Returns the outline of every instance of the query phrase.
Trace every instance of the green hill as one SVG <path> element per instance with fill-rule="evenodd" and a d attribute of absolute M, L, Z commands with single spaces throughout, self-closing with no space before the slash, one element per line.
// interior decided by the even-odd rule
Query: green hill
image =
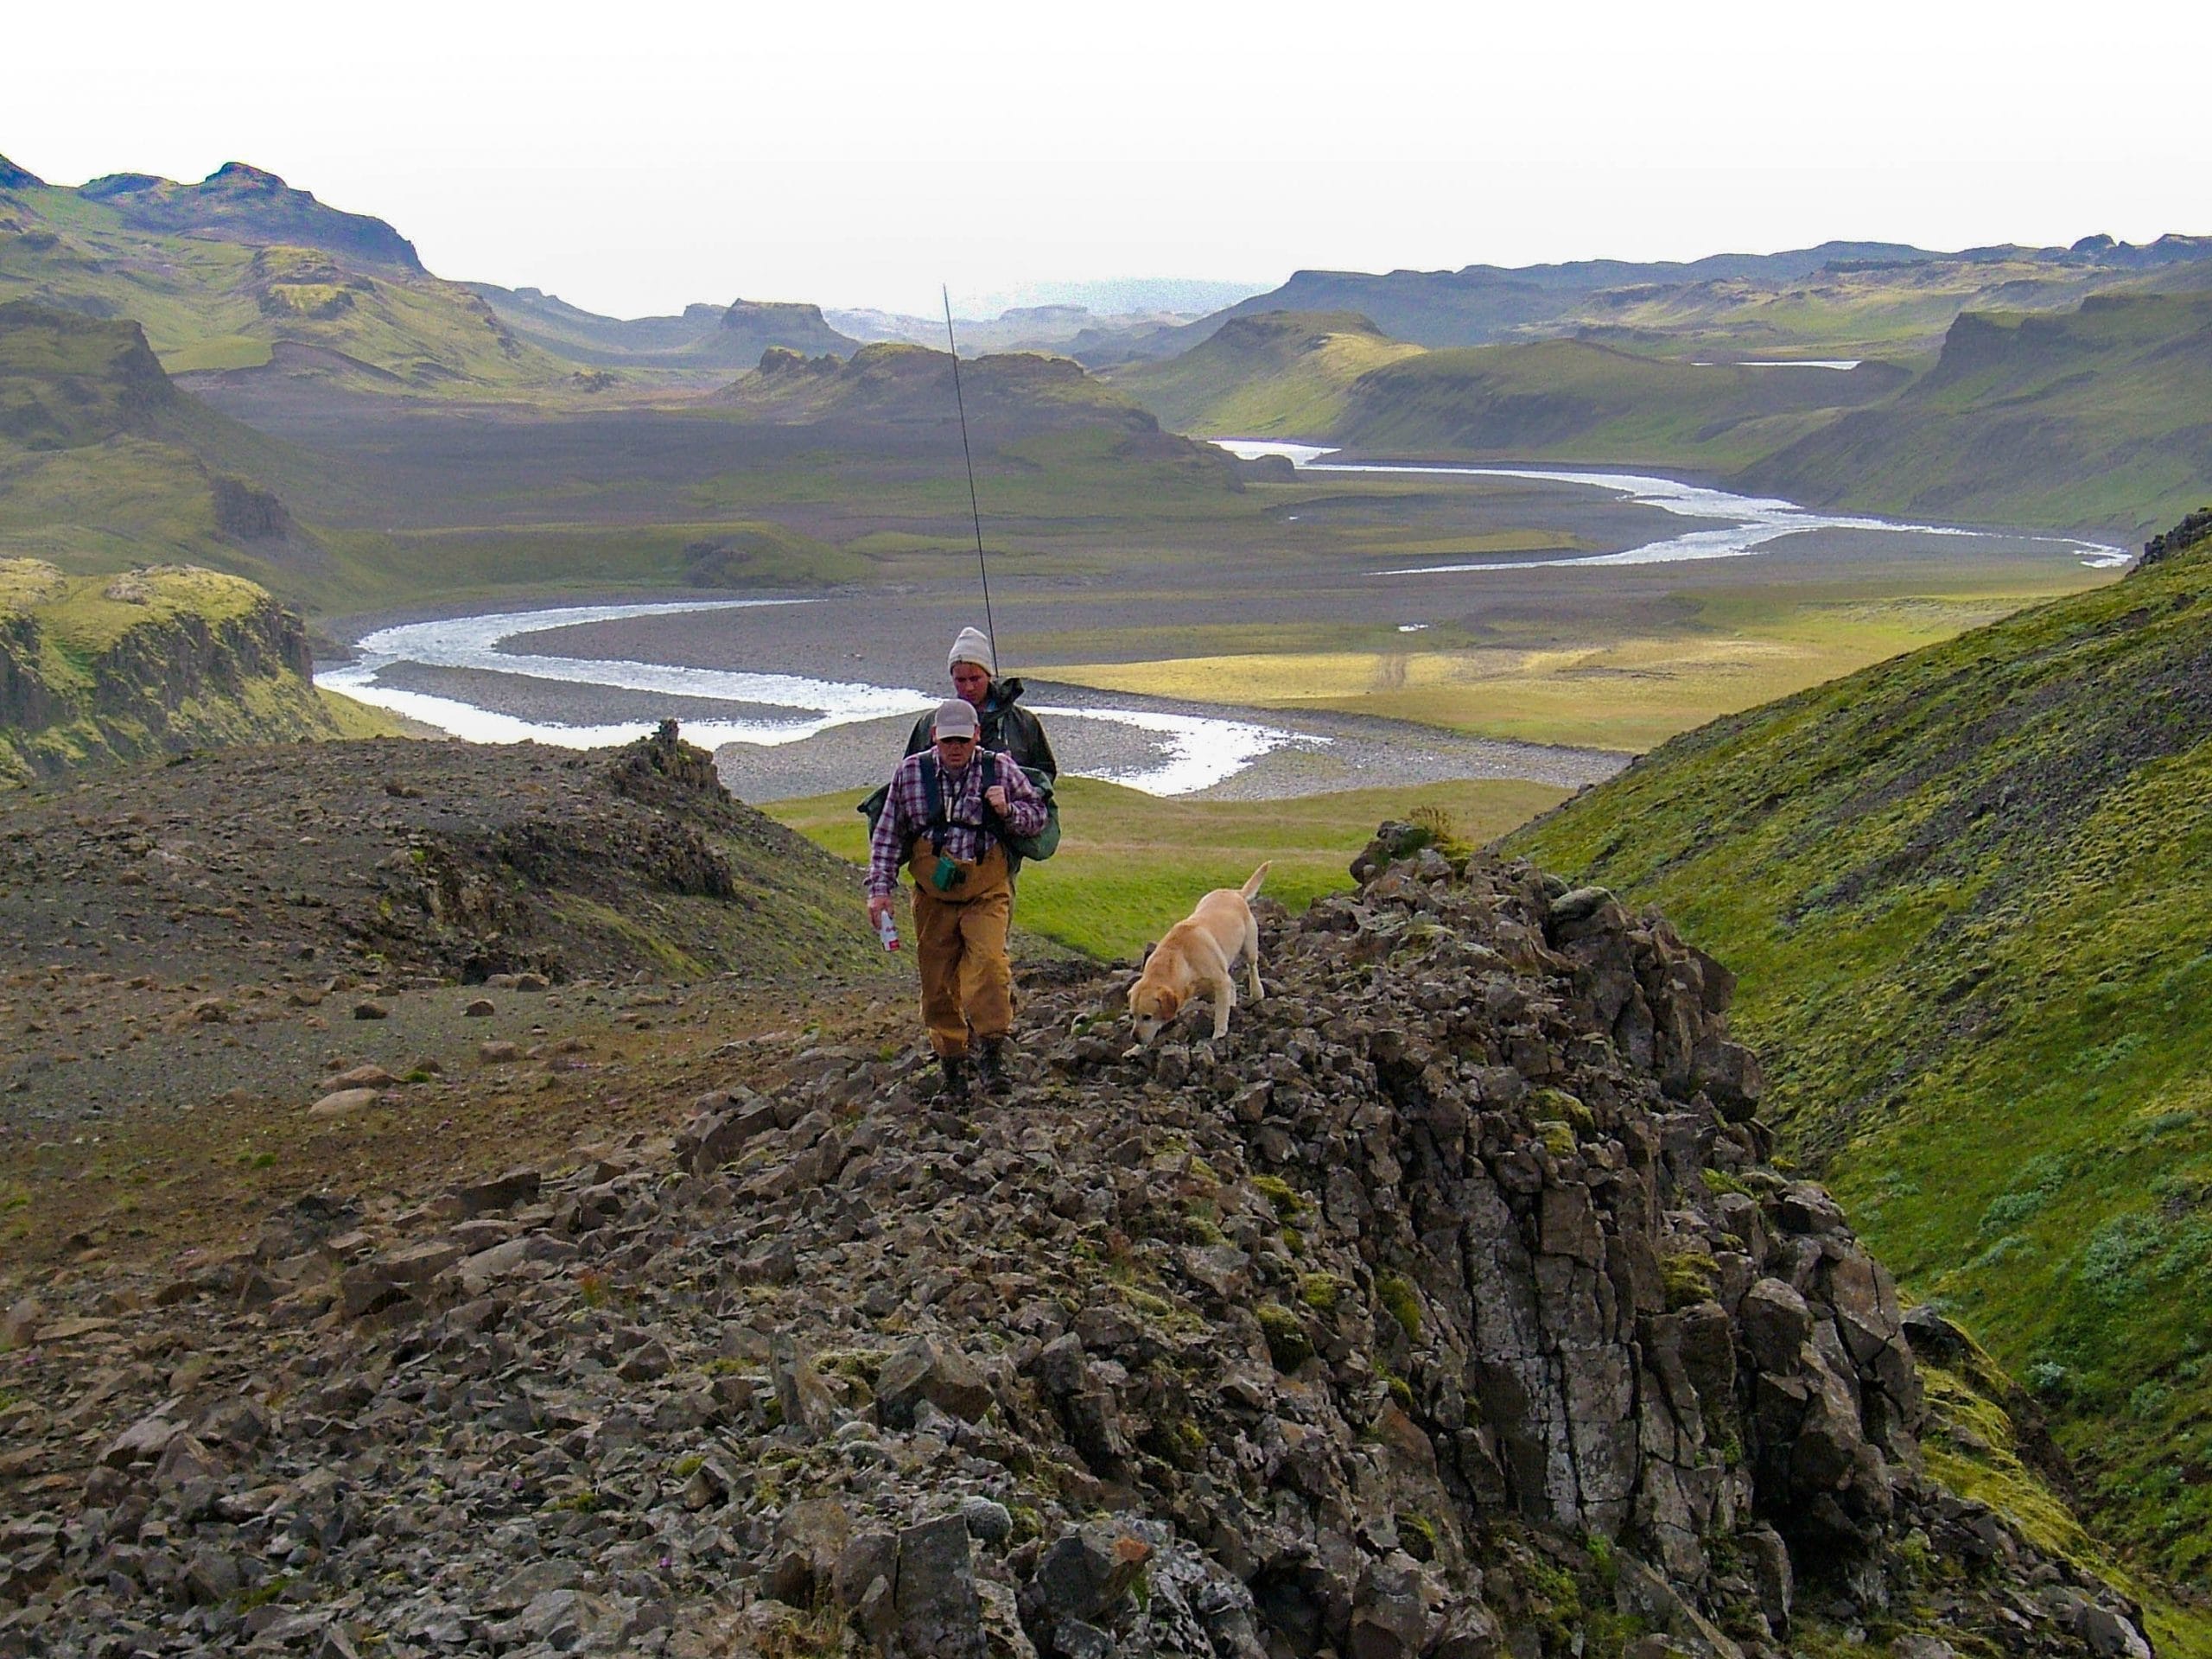
<path fill-rule="evenodd" d="M 119 571 L 135 564 L 190 561 L 266 582 L 324 563 L 324 552 L 295 521 L 278 493 L 332 469 L 210 409 L 169 381 L 136 322 L 99 321 L 18 301 L 0 303 L 0 556 L 35 556 L 77 575 Z"/>
<path fill-rule="evenodd" d="M 1680 738 L 1511 840 L 1513 848 L 1656 906 L 1740 976 L 1737 1028 L 1763 1052 L 1787 1149 L 1821 1170 L 1913 1296 L 1940 1300 L 2044 1400 L 2107 1529 L 2197 1590 L 2212 1590 L 2212 541 L 2163 554 L 2115 585 L 2048 606 Z"/>
<path fill-rule="evenodd" d="M 136 324 L 100 322 L 19 302 L 0 303 L 0 440 L 33 451 L 73 448 L 127 432 L 156 430 L 170 423 L 182 403 Z"/>
<path fill-rule="evenodd" d="M 753 368 L 766 350 L 777 346 L 810 355 L 849 355 L 861 343 L 830 327 L 816 305 L 737 301 L 726 307 L 694 303 L 677 316 L 618 320 L 585 311 L 534 288 L 511 289 L 474 282 L 465 286 L 486 302 L 518 338 L 573 361 L 606 366 L 702 374 Z"/>
<path fill-rule="evenodd" d="M 233 163 L 196 188 L 125 174 L 72 189 L 43 184 L 17 168 L 0 175 L 0 301 L 22 299 L 97 318 L 136 320 L 169 372 L 212 370 L 306 374 L 369 389 L 435 394 L 460 390 L 493 394 L 570 385 L 575 366 L 517 338 L 486 303 L 464 288 L 423 273 L 410 245 L 380 220 L 334 212 L 267 174 Z"/>
<path fill-rule="evenodd" d="M 1965 314 L 1950 327 L 1937 365 L 1891 403 L 1852 414 L 1746 468 L 1741 481 L 1815 506 L 1836 504 L 1955 520 L 2060 524 L 2120 524 L 2138 536 L 2192 506 L 2212 462 L 2212 293 L 2199 291 L 2093 296 L 2070 313 Z"/>
<path fill-rule="evenodd" d="M 1389 339 L 1365 318 L 1352 313 L 1272 312 L 1232 318 L 1198 346 L 1172 359 L 1139 364 L 1107 374 L 1109 383 L 1138 400 L 1175 430 L 1213 435 L 1307 435 L 1335 429 L 1353 382 L 1371 370 L 1420 353 L 1421 347 Z"/>
<path fill-rule="evenodd" d="M 1892 394 L 1907 377 L 1899 368 L 1870 362 L 1848 372 L 1812 369 L 1781 371 L 1670 361 L 1579 340 L 1556 340 L 1421 353 L 1376 368 L 1351 385 L 1332 435 L 1349 445 L 1400 454 L 1530 458 L 1691 467 L 1708 472 L 1729 471 L 1834 418 L 1838 411 Z"/>

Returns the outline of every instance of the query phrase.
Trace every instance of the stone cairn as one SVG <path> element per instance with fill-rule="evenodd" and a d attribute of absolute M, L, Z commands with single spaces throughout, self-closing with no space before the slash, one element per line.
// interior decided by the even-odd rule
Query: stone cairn
<path fill-rule="evenodd" d="M 1766 1166 L 1757 1060 L 1726 1036 L 1731 976 L 1658 920 L 1517 864 L 1452 862 L 1389 825 L 1341 893 L 1292 921 L 1262 901 L 1267 996 L 1214 1045 L 1203 1008 L 1140 1052 L 1118 1013 L 1128 970 L 1077 970 L 1030 988 L 1015 1098 L 957 1116 L 929 1102 L 923 1058 L 868 1046 L 791 1046 L 749 1086 L 707 1096 L 678 1136 L 462 1185 L 416 1208 L 309 1194 L 270 1219 L 254 1250 L 105 1290 L 87 1306 L 16 1305 L 0 1333 L 0 1656 L 246 1653 L 403 1656 L 880 1653 L 893 1659 L 1484 1659 L 1552 1655 L 1751 1659 L 1863 1642 L 1908 1659 L 1995 1653 L 2150 1656 L 2129 1599 L 1923 1473 L 1921 1373 L 1896 1293 L 1823 1191 Z"/>

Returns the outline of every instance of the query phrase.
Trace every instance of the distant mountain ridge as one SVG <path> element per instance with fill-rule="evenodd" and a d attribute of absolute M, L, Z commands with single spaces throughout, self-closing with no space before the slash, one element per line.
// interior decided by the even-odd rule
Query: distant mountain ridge
<path fill-rule="evenodd" d="M 779 422 L 859 421 L 866 423 L 950 425 L 958 418 L 950 355 L 913 345 L 879 341 L 862 347 L 848 361 L 779 350 L 767 353 L 758 369 L 718 393 L 716 400 Z M 1162 435 L 1156 417 L 1122 394 L 1093 379 L 1072 361 L 1032 353 L 982 356 L 962 364 L 960 389 L 970 424 L 980 431 L 1049 426 L 1108 426 L 1135 435 Z"/>
<path fill-rule="evenodd" d="M 2067 249 L 2028 249 L 2008 245 L 1946 253 L 1890 243 L 1835 241 L 1770 255 L 1721 254 L 1687 262 L 1642 262 L 1602 259 L 1516 267 L 1477 264 L 1452 271 L 1397 270 L 1384 274 L 1313 270 L 1296 271 L 1281 288 L 1239 302 L 1174 335 L 1178 349 L 1196 342 L 1233 317 L 1269 311 L 1354 311 L 1370 318 L 1386 334 L 1433 348 L 1485 344 L 1529 332 L 1567 332 L 1603 317 L 1581 315 L 1581 308 L 1594 296 L 1725 284 L 1773 289 L 1803 283 L 1824 272 L 1839 274 L 1948 264 L 1993 265 L 2028 261 L 2055 272 L 2108 269 L 2114 276 L 2212 257 L 2212 238 L 2168 235 L 2145 247 L 2120 244 L 2107 237 L 2091 237 Z"/>
<path fill-rule="evenodd" d="M 1580 296 L 1580 315 L 1617 318 L 1608 325 L 1537 329 L 1482 345 L 1421 349 L 1356 312 L 1266 311 L 1231 315 L 1173 359 L 1107 367 L 1101 374 L 1180 430 L 1210 435 L 1292 437 L 1398 459 L 1551 461 L 1674 468 L 1816 508 L 1847 507 L 1955 524 L 2028 526 L 2134 540 L 2190 507 L 2212 470 L 2212 239 L 2171 236 L 2133 250 L 2101 239 L 2049 258 L 2005 248 L 1917 258 L 1910 281 L 1825 266 L 1808 285 L 1739 290 L 1718 283 L 1605 289 Z"/>
<path fill-rule="evenodd" d="M 331 210 L 268 172 L 233 162 L 197 186 L 181 186 L 140 174 L 113 175 L 76 190 L 48 185 L 16 168 L 0 188 L 0 301 L 20 299 L 97 318 L 135 320 L 169 372 L 261 371 L 291 375 L 307 363 L 318 378 L 381 391 L 437 394 L 465 389 L 499 393 L 569 383 L 577 366 L 523 342 L 476 296 L 423 270 L 411 245 L 382 220 Z"/>
<path fill-rule="evenodd" d="M 182 184 L 143 174 L 114 174 L 90 181 L 74 192 L 84 200 L 108 204 L 133 228 L 255 244 L 277 243 L 315 247 L 423 275 L 424 270 L 412 244 L 383 219 L 330 208 L 308 192 L 292 188 L 272 172 L 231 161 L 197 184 Z"/>
<path fill-rule="evenodd" d="M 830 326 L 818 305 L 735 300 L 725 307 L 700 303 L 690 304 L 680 315 L 620 320 L 594 314 L 534 288 L 506 289 L 486 282 L 462 284 L 484 302 L 522 339 L 573 360 L 604 366 L 698 371 L 727 371 L 753 367 L 766 350 L 777 346 L 811 355 L 849 356 L 862 343 Z"/>

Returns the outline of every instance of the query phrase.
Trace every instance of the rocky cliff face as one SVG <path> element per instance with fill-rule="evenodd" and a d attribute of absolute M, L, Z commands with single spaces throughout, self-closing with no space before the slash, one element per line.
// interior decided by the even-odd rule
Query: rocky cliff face
<path fill-rule="evenodd" d="M 1211 1045 L 1198 1015 L 1147 1052 L 1127 1052 L 1122 976 L 1078 969 L 1032 989 L 1016 1097 L 954 1114 L 926 1099 L 916 1061 L 874 1048 L 743 1048 L 751 1081 L 701 1099 L 682 1135 L 462 1184 L 428 1205 L 313 1193 L 271 1218 L 254 1251 L 105 1292 L 100 1307 L 16 1306 L 0 1598 L 0 1653 L 125 1652 L 260 1646 L 323 1653 L 760 1652 L 1069 1659 L 1143 1655 L 1394 1659 L 1815 1653 L 1872 1642 L 1906 1659 L 1964 1652 L 2149 1654 L 2128 1600 L 1923 1473 L 1918 1440 L 1930 1420 L 1895 1293 L 1823 1192 L 1764 1166 L 1757 1065 L 1726 1034 L 1728 976 L 1656 920 L 1518 865 L 1452 865 L 1385 841 L 1363 861 L 1364 884 L 1262 934 L 1268 995 Z"/>
<path fill-rule="evenodd" d="M 312 663 L 302 621 L 253 583 L 187 566 L 151 567 L 111 577 L 71 578 L 38 560 L 0 560 L 0 781 L 25 782 L 93 765 L 149 759 L 194 747 L 336 735 L 308 680 Z"/>

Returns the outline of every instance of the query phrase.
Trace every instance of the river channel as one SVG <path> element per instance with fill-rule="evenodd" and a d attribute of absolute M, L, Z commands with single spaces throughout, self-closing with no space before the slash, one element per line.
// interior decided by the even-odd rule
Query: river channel
<path fill-rule="evenodd" d="M 718 598 L 592 604 L 378 621 L 357 635 L 351 660 L 321 666 L 317 683 L 472 741 L 537 741 L 582 749 L 625 741 L 674 716 L 691 741 L 715 748 L 725 780 L 746 799 L 772 800 L 865 785 L 880 778 L 913 718 L 944 694 L 942 642 L 980 618 L 965 582 L 894 593 L 843 589 L 817 599 Z M 2115 564 L 2125 554 L 2090 543 L 1823 513 L 1662 477 L 1517 466 L 1438 466 L 1341 460 L 1320 445 L 1224 439 L 1240 455 L 1281 454 L 1304 476 L 1435 480 L 1456 497 L 1471 491 L 1500 523 L 1569 525 L 1588 553 L 1527 552 L 1275 568 L 1248 550 L 1243 564 L 1166 557 L 1109 578 L 1034 571 L 1001 588 L 997 617 L 1001 641 L 1061 641 L 1051 661 L 1143 660 L 1178 654 L 1160 632 L 1257 626 L 1313 630 L 1350 622 L 1404 635 L 1448 627 L 1465 639 L 1506 617 L 1525 634 L 1530 618 L 1558 617 L 1560 627 L 1634 627 L 1642 612 L 1719 561 L 1758 560 L 1782 583 L 1822 578 L 1839 562 L 2035 556 Z M 1627 759 L 1618 753 L 1477 740 L 1400 722 L 1300 710 L 1295 715 L 1092 690 L 1031 678 L 1026 703 L 1046 719 L 1065 770 L 1158 794 L 1265 798 L 1452 778 L 1523 778 L 1572 788 L 1606 777 Z M 1295 549 L 1301 518 L 1391 510 L 1352 494 L 1286 509 L 1279 522 L 1285 548 Z M 1444 554 L 1452 537 L 1421 537 Z"/>

